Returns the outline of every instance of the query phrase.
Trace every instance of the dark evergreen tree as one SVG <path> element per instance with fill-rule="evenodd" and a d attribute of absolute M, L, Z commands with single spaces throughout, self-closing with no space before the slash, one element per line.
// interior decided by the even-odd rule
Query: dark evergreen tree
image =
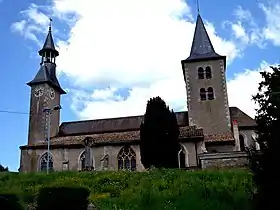
<path fill-rule="evenodd" d="M 149 168 L 153 166 L 157 168 L 178 168 L 178 152 L 180 148 L 178 140 L 179 134 L 179 128 L 177 122 L 176 116 L 174 112 L 169 110 L 169 108 L 163 100 L 159 97 L 155 97 L 150 99 L 147 104 L 146 111 L 144 117 L 144 121 L 140 127 L 140 145 L 141 161 L 145 168 Z"/>
<path fill-rule="evenodd" d="M 277 196 L 280 194 L 280 185 L 279 176 L 277 169 L 279 164 L 280 134 L 280 72 L 279 67 L 271 67 L 273 72 L 261 72 L 263 80 L 259 85 L 259 93 L 252 97 L 259 106 L 256 116 L 258 140 L 257 140 L 260 145 L 261 151 L 257 152 L 252 150 L 250 152 L 251 167 L 253 174 L 253 178 L 257 189 L 254 195 L 255 209 L 265 210 L 263 209 L 279 209 Z"/>
<path fill-rule="evenodd" d="M 0 172 L 4 172 L 8 171 L 8 167 L 5 167 L 0 164 Z"/>

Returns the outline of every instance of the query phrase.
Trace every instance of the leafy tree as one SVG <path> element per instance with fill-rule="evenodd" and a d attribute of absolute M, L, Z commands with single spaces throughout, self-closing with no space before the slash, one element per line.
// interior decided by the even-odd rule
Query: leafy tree
<path fill-rule="evenodd" d="M 158 168 L 178 168 L 178 152 L 180 148 L 178 140 L 179 134 L 179 128 L 177 122 L 176 116 L 174 112 L 169 110 L 169 108 L 163 100 L 159 97 L 155 97 L 150 99 L 147 104 L 146 111 L 144 117 L 144 121 L 140 127 L 140 145 L 141 161 L 145 168 L 155 167 Z"/>
<path fill-rule="evenodd" d="M 259 85 L 259 93 L 252 97 L 259 106 L 256 116 L 257 127 L 256 131 L 258 135 L 258 139 L 257 140 L 261 148 L 261 153 L 251 152 L 251 166 L 253 174 L 253 178 L 257 188 L 257 190 L 254 196 L 255 206 L 256 209 L 278 209 L 278 201 L 275 196 L 280 194 L 280 187 L 279 174 L 276 172 L 279 164 L 280 134 L 280 72 L 279 67 L 271 67 L 272 72 L 261 72 L 263 80 Z"/>
<path fill-rule="evenodd" d="M 8 171 L 8 167 L 5 168 L 5 167 L 0 164 L 0 172 L 4 172 Z"/>

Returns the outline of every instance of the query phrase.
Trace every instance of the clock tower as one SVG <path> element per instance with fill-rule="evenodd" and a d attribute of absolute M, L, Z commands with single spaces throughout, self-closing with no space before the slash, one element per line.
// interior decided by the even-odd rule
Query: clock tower
<path fill-rule="evenodd" d="M 28 145 L 36 144 L 37 142 L 46 141 L 47 135 L 47 113 L 43 111 L 46 107 L 51 109 L 60 104 L 60 96 L 67 93 L 62 89 L 56 76 L 56 57 L 60 54 L 55 48 L 55 46 L 52 35 L 51 26 L 50 24 L 49 29 L 43 48 L 38 52 L 41 57 L 41 61 L 39 70 L 33 80 L 27 83 L 31 88 L 30 106 L 28 140 Z M 50 137 L 54 137 L 58 134 L 60 119 L 60 110 L 55 110 L 51 115 Z"/>

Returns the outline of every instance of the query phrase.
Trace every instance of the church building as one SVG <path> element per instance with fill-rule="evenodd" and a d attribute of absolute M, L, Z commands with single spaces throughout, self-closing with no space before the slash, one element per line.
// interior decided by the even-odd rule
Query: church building
<path fill-rule="evenodd" d="M 72 170 L 81 171 L 89 164 L 96 170 L 119 170 L 124 169 L 141 171 L 145 169 L 140 160 L 140 125 L 144 116 L 134 116 L 114 118 L 66 122 L 60 123 L 60 97 L 66 93 L 60 85 L 56 75 L 56 58 L 59 54 L 55 47 L 50 26 L 43 48 L 39 52 L 41 59 L 40 68 L 34 79 L 27 83 L 31 89 L 28 140 L 27 145 L 21 146 L 20 172 L 30 172 L 43 171 L 47 169 L 48 150 L 47 137 L 49 132 L 50 144 L 49 169 L 55 171 Z M 178 152 L 178 160 L 180 168 L 205 167 L 226 162 L 228 165 L 235 164 L 246 156 L 245 147 L 259 147 L 255 139 L 254 131 L 256 124 L 254 120 L 237 107 L 229 107 L 228 100 L 226 78 L 226 56 L 222 56 L 216 53 L 207 32 L 200 14 L 198 14 L 189 58 L 181 61 L 184 79 L 186 85 L 187 103 L 188 111 L 177 112 L 176 115 L 180 131 L 179 137 L 181 148 Z"/>

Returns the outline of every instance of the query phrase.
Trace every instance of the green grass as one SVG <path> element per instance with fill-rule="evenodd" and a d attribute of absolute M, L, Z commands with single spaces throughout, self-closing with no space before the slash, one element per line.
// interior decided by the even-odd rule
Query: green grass
<path fill-rule="evenodd" d="M 238 170 L 233 170 L 186 171 L 174 170 L 155 170 L 148 172 L 82 172 L 62 172 L 52 173 L 48 175 L 42 173 L 30 174 L 8 173 L 0 173 L 0 193 L 12 193 L 18 195 L 22 202 L 27 203 L 34 203 L 38 195 L 39 188 L 47 186 L 79 186 L 88 188 L 91 192 L 89 200 L 95 204 L 99 209 L 106 210 L 120 209 L 124 210 L 141 209 L 163 210 L 164 209 L 182 209 L 217 210 L 250 209 L 250 192 L 252 188 L 252 183 L 251 174 L 246 170 Z"/>

